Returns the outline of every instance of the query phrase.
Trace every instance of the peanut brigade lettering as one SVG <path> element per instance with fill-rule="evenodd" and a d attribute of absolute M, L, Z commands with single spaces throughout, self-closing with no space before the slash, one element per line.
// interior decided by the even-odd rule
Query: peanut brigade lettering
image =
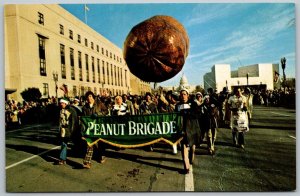
<path fill-rule="evenodd" d="M 173 134 L 175 130 L 175 126 L 174 126 L 176 122 L 175 121 L 165 122 L 159 123 L 161 122 L 151 123 L 153 122 L 147 123 L 135 123 L 134 121 L 130 121 L 128 122 L 129 128 L 129 135 L 160 135 Z"/>
<path fill-rule="evenodd" d="M 100 141 L 116 147 L 125 148 L 133 148 L 147 146 L 162 141 L 172 146 L 177 145 L 181 141 L 183 137 L 182 128 L 182 116 L 179 115 L 179 113 L 166 113 L 162 114 L 151 114 L 140 116 L 131 115 L 125 116 L 99 116 L 95 117 L 87 116 L 81 116 L 82 132 L 83 136 L 87 142 L 89 146 L 93 146 L 95 144 Z"/>
<path fill-rule="evenodd" d="M 88 127 L 86 133 L 86 135 L 90 135 L 92 130 L 93 133 L 91 134 L 96 135 L 100 135 L 98 136 L 105 135 L 124 135 L 124 128 L 125 124 L 98 124 L 94 122 L 88 122 Z"/>
<path fill-rule="evenodd" d="M 176 132 L 176 121 L 162 122 L 161 122 L 138 123 L 133 121 L 128 121 L 128 124 L 101 124 L 93 122 L 88 122 L 87 125 L 86 135 L 105 136 L 109 136 L 128 135 L 132 136 L 133 135 L 160 135 L 175 134 Z M 128 130 L 127 132 L 124 130 Z"/>

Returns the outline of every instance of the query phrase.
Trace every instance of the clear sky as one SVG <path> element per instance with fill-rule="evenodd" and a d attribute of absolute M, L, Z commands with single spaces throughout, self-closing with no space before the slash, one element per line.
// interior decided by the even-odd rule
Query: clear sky
<path fill-rule="evenodd" d="M 168 15 L 173 17 L 183 24 L 188 33 L 190 44 L 189 55 L 181 72 L 172 78 L 157 85 L 165 86 L 178 85 L 183 71 L 191 85 L 203 84 L 203 75 L 211 71 L 211 67 L 215 64 L 230 64 L 232 70 L 236 70 L 240 66 L 250 65 L 260 63 L 276 63 L 280 64 L 280 60 L 283 56 L 287 59 L 286 72 L 287 77 L 295 77 L 295 55 L 296 40 L 295 27 L 295 7 L 293 3 L 215 3 L 196 3 L 146 4 L 87 4 L 89 11 L 87 11 L 87 24 L 119 47 L 123 49 L 123 44 L 132 27 L 148 18 L 157 15 Z M 62 4 L 60 5 L 79 19 L 85 22 L 84 4 Z M 282 77 L 282 70 L 280 66 L 280 73 Z"/>

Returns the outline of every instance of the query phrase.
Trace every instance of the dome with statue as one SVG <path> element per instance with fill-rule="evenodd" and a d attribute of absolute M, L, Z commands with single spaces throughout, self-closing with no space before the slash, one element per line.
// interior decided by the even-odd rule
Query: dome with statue
<path fill-rule="evenodd" d="M 181 77 L 179 82 L 179 86 L 165 86 L 164 88 L 166 91 L 171 90 L 178 93 L 181 89 L 186 89 L 191 93 L 195 93 L 196 89 L 196 85 L 190 85 L 187 78 L 184 73 L 183 73 Z M 199 86 L 201 87 L 202 86 L 198 85 Z"/>
<path fill-rule="evenodd" d="M 188 82 L 187 78 L 184 74 L 184 72 L 180 80 L 179 89 L 177 90 L 186 89 L 190 89 L 190 86 Z"/>

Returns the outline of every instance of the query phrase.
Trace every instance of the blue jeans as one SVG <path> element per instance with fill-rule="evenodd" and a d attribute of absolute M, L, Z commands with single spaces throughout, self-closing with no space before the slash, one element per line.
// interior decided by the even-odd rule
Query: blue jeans
<path fill-rule="evenodd" d="M 60 159 L 65 161 L 67 158 L 67 143 L 63 142 L 62 142 L 61 146 Z"/>

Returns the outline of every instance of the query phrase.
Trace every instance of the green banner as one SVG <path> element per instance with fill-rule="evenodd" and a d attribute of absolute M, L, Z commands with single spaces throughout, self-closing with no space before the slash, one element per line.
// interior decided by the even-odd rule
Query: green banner
<path fill-rule="evenodd" d="M 85 116 L 81 117 L 81 121 L 84 129 L 84 136 L 89 146 L 93 145 L 99 141 L 115 146 L 123 148 L 131 148 L 140 147 L 156 143 L 162 141 L 167 143 L 171 145 L 177 145 L 182 138 L 182 133 L 181 129 L 182 125 L 182 117 L 177 113 L 162 113 L 158 114 L 143 115 L 123 116 L 107 116 L 95 117 Z"/>

